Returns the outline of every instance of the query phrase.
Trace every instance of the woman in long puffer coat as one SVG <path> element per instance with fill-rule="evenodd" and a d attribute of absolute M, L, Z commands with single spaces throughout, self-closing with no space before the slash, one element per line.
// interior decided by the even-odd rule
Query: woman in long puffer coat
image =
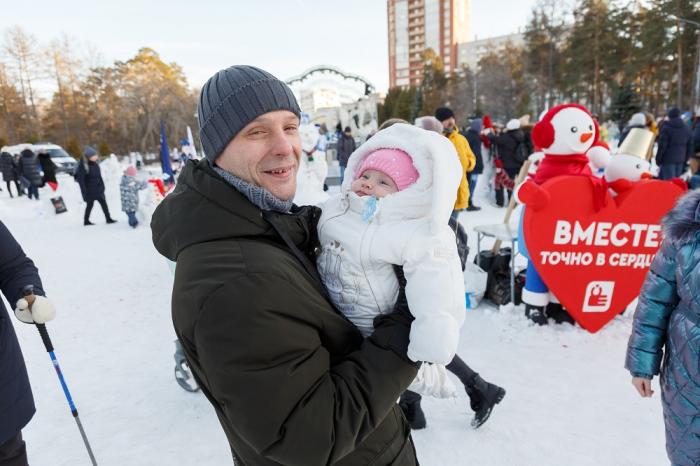
<path fill-rule="evenodd" d="M 39 198 L 39 193 L 38 189 L 42 184 L 42 176 L 41 167 L 37 155 L 29 149 L 25 149 L 21 151 L 18 166 L 19 175 L 25 179 L 24 183 L 28 184 L 27 189 L 29 198 L 34 197 L 37 201 Z"/>
<path fill-rule="evenodd" d="M 660 373 L 660 383 L 666 433 L 666 447 L 669 458 L 674 466 L 695 466 L 699 464 L 700 454 L 700 190 L 694 190 L 685 195 L 664 220 L 664 241 L 652 264 L 641 293 L 628 346 L 625 366 L 633 376 L 632 382 L 642 397 L 652 396 L 651 379 Z"/>

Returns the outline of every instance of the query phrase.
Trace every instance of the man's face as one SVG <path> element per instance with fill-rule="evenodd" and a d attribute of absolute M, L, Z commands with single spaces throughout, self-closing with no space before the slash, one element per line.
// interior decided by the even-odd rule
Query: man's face
<path fill-rule="evenodd" d="M 91 162 L 96 162 L 98 159 L 98 155 L 92 155 L 88 157 L 88 160 Z"/>
<path fill-rule="evenodd" d="M 454 117 L 451 117 L 441 122 L 445 131 L 446 130 L 452 131 L 456 126 L 456 121 Z"/>
<path fill-rule="evenodd" d="M 379 199 L 384 197 L 389 194 L 396 193 L 398 189 L 392 178 L 385 173 L 374 169 L 369 169 L 364 171 L 360 177 L 351 184 L 351 190 L 359 196 L 373 196 Z"/>
<path fill-rule="evenodd" d="M 296 189 L 296 178 L 301 150 L 301 143 L 298 131 L 300 121 L 295 114 L 286 110 L 281 110 L 263 114 L 244 127 L 228 145 L 216 160 L 216 164 L 221 168 L 244 180 L 267 190 L 279 199 L 288 200 L 294 196 Z"/>

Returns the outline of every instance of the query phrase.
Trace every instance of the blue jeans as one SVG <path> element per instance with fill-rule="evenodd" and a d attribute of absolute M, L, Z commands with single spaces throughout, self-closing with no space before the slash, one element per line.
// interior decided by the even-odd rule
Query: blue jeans
<path fill-rule="evenodd" d="M 134 211 L 129 211 L 125 212 L 128 217 L 128 224 L 133 228 L 135 228 L 138 224 L 135 213 Z"/>
<path fill-rule="evenodd" d="M 32 196 L 37 200 L 39 200 L 39 192 L 38 187 L 32 184 L 28 187 L 28 198 L 31 200 Z"/>
<path fill-rule="evenodd" d="M 468 174 L 468 178 L 469 194 L 470 203 L 473 204 L 475 186 L 476 186 L 479 175 L 477 174 Z"/>
<path fill-rule="evenodd" d="M 689 183 L 689 189 L 691 190 L 700 188 L 700 175 L 694 175 L 690 178 Z"/>
<path fill-rule="evenodd" d="M 680 177 L 683 171 L 685 164 L 661 164 L 660 167 L 660 171 L 659 178 L 663 180 L 667 180 Z"/>
<path fill-rule="evenodd" d="M 340 184 L 342 185 L 344 179 L 344 175 L 346 167 L 344 166 L 340 166 Z"/>

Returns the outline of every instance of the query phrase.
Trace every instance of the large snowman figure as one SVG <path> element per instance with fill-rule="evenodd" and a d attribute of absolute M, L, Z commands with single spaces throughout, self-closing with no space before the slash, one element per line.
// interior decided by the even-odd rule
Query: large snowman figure
<path fill-rule="evenodd" d="M 576 104 L 565 104 L 551 108 L 533 128 L 532 139 L 535 146 L 540 147 L 544 154 L 534 175 L 517 188 L 515 194 L 517 200 L 530 208 L 538 210 L 544 208 L 549 200 L 549 195 L 540 187 L 545 181 L 558 176 L 588 176 L 594 183 L 597 205 L 602 205 L 605 201 L 607 192 L 604 184 L 600 178 L 594 176 L 590 166 L 590 160 L 586 154 L 599 138 L 599 128 L 589 111 L 583 106 Z M 545 284 L 536 270 L 532 261 L 528 261 L 526 281 L 522 294 L 522 301 L 526 304 L 525 313 L 528 318 L 540 325 L 548 324 L 548 318 L 552 318 L 555 322 L 574 322 Z"/>
<path fill-rule="evenodd" d="M 298 205 L 317 205 L 327 200 L 329 195 L 324 191 L 324 184 L 328 171 L 328 166 L 325 151 L 320 150 L 319 146 L 320 135 L 318 127 L 309 123 L 307 119 L 302 118 L 302 123 L 299 128 L 302 152 L 300 159 L 297 177 L 297 189 L 294 199 L 294 203 Z"/>

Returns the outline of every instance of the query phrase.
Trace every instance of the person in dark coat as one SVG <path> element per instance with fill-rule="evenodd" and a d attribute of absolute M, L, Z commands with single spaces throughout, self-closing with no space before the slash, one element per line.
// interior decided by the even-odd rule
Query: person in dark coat
<path fill-rule="evenodd" d="M 332 306 L 314 265 L 319 246 L 316 227 L 321 210 L 314 206 L 295 207 L 292 203 L 301 148 L 298 132 L 300 110 L 291 89 L 272 75 L 252 66 L 234 66 L 218 72 L 202 87 L 198 109 L 200 136 L 207 160 L 189 162 L 181 173 L 175 190 L 158 205 L 151 222 L 155 249 L 177 264 L 171 301 L 173 323 L 193 375 L 216 412 L 227 437 L 236 464 L 263 466 L 294 465 L 334 465 L 413 466 L 418 465 L 409 427 L 396 401 L 417 374 L 417 366 L 406 357 L 411 316 L 406 313 L 405 291 L 400 290 L 396 311 L 375 319 L 373 335 L 364 340 L 358 329 Z M 263 129 L 251 135 L 251 128 Z"/>
<path fill-rule="evenodd" d="M 19 197 L 24 194 L 18 179 L 18 172 L 16 164 L 12 154 L 3 151 L 0 155 L 0 172 L 2 173 L 3 179 L 6 183 L 8 192 L 11 198 L 13 197 L 11 189 L 11 183 L 14 183 Z"/>
<path fill-rule="evenodd" d="M 111 218 L 105 198 L 105 186 L 101 174 L 100 166 L 97 162 L 98 158 L 97 150 L 87 145 L 83 154 L 83 159 L 76 170 L 75 179 L 79 183 L 83 200 L 87 203 L 84 215 L 84 226 L 94 225 L 89 219 L 94 202 L 98 202 L 102 208 L 107 224 L 117 223 Z"/>
<path fill-rule="evenodd" d="M 345 127 L 344 131 L 339 137 L 336 145 L 337 157 L 340 168 L 340 182 L 343 183 L 345 169 L 350 155 L 355 151 L 356 147 L 355 141 L 352 135 L 351 128 L 349 127 Z"/>
<path fill-rule="evenodd" d="M 0 465 L 24 466 L 28 465 L 25 445 L 20 431 L 28 424 L 35 412 L 34 401 L 23 356 L 9 314 L 0 299 Z M 0 291 L 11 305 L 17 303 L 18 309 L 15 313 L 19 319 L 26 323 L 45 323 L 54 317 L 53 307 L 48 299 L 44 297 L 43 286 L 37 269 L 31 259 L 27 257 L 6 226 L 0 220 Z M 32 286 L 36 300 L 26 309 L 27 303 L 23 296 L 23 291 L 28 285 Z"/>
<path fill-rule="evenodd" d="M 48 151 L 43 150 L 38 155 L 40 164 L 43 172 L 42 185 L 49 183 L 58 184 L 56 176 L 56 166 L 52 160 Z"/>
<path fill-rule="evenodd" d="M 473 211 L 480 210 L 480 207 L 475 206 L 473 202 L 474 198 L 474 191 L 479 175 L 483 173 L 484 165 L 482 155 L 482 145 L 481 132 L 483 128 L 482 118 L 476 118 L 470 122 L 470 126 L 464 135 L 468 142 L 471 149 L 475 156 L 476 161 L 474 169 L 468 173 L 469 178 L 468 182 L 470 191 L 468 211 Z"/>
<path fill-rule="evenodd" d="M 669 459 L 674 466 L 696 466 L 700 457 L 700 357 L 698 351 L 700 345 L 700 189 L 687 192 L 663 221 L 664 239 L 647 275 L 634 316 L 632 331 L 628 344 L 625 365 L 633 377 L 632 383 L 642 397 L 652 397 L 651 380 L 660 373 L 661 400 L 663 409 L 666 434 L 666 448 Z"/>
<path fill-rule="evenodd" d="M 679 177 L 681 176 L 689 159 L 694 153 L 694 146 L 692 134 L 689 128 L 680 116 L 680 110 L 675 107 L 668 110 L 668 119 L 661 128 L 658 140 L 658 148 L 656 156 L 656 162 L 660 169 L 659 178 L 666 180 Z"/>
<path fill-rule="evenodd" d="M 523 131 L 520 128 L 520 122 L 516 119 L 511 119 L 507 124 L 504 132 L 493 137 L 493 144 L 496 149 L 497 157 L 506 175 L 511 182 L 516 179 L 522 166 L 529 156 L 528 148 Z M 512 196 L 512 188 L 507 189 L 509 200 Z"/>
<path fill-rule="evenodd" d="M 25 149 L 21 151 L 18 166 L 18 171 L 21 182 L 24 178 L 24 182 L 27 186 L 28 196 L 31 200 L 32 197 L 39 201 L 39 193 L 38 189 L 42 184 L 42 179 L 41 166 L 37 155 L 29 149 Z"/>

